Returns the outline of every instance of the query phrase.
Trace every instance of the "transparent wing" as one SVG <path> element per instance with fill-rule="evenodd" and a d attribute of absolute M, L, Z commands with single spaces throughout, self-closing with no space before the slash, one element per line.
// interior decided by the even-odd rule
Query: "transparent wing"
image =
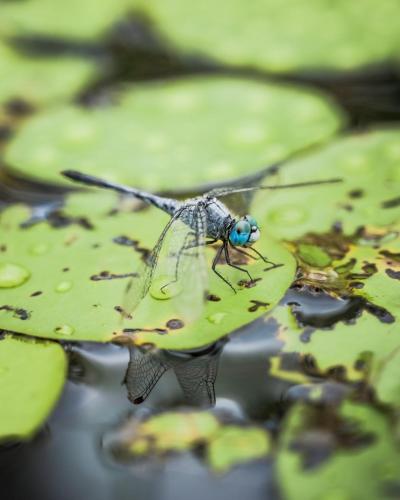
<path fill-rule="evenodd" d="M 135 404 L 139 404 L 145 400 L 151 392 L 161 377 L 170 367 L 168 363 L 157 353 L 143 352 L 138 347 L 130 347 L 130 360 L 127 369 L 124 381 L 128 394 L 128 399 Z"/>
<path fill-rule="evenodd" d="M 199 317 L 203 309 L 205 292 L 207 285 L 207 269 L 204 251 L 207 227 L 207 215 L 204 207 L 200 204 L 193 204 L 188 206 L 184 206 L 180 215 L 166 235 L 158 259 L 158 263 L 153 276 L 151 292 L 152 296 L 160 299 L 167 298 L 170 302 L 172 312 L 176 312 L 184 321 L 189 322 Z"/>
<path fill-rule="evenodd" d="M 164 229 L 152 252 L 146 261 L 138 271 L 138 277 L 133 278 L 128 285 L 123 303 L 124 315 L 128 315 L 135 309 L 150 290 L 154 298 L 162 300 L 166 299 L 170 300 L 171 312 L 175 310 L 185 321 L 191 321 L 199 316 L 204 304 L 204 294 L 207 284 L 207 272 L 204 251 L 206 232 L 206 213 L 204 207 L 198 204 L 183 206 L 171 219 Z"/>
<path fill-rule="evenodd" d="M 182 214 L 184 209 L 182 208 L 173 216 L 163 230 L 155 246 L 145 262 L 141 265 L 137 271 L 137 276 L 130 280 L 126 289 L 123 301 L 123 316 L 129 316 L 134 311 L 141 301 L 147 294 L 151 285 L 158 262 L 160 253 L 167 235 Z"/>
<path fill-rule="evenodd" d="M 221 197 L 233 194 L 249 192 L 259 190 L 274 190 L 292 188 L 296 188 L 328 184 L 338 183 L 344 180 L 337 178 L 335 179 L 329 179 L 317 181 L 302 182 L 290 184 L 280 185 L 264 185 L 248 187 L 238 188 L 223 188 L 212 190 L 207 193 L 208 196 L 217 197 Z"/>
<path fill-rule="evenodd" d="M 219 353 L 211 355 L 205 355 L 193 358 L 186 362 L 178 364 L 178 363 L 173 364 L 173 368 L 175 372 L 176 376 L 184 394 L 187 404 L 203 407 L 215 406 L 215 383 L 218 371 L 219 357 Z"/>

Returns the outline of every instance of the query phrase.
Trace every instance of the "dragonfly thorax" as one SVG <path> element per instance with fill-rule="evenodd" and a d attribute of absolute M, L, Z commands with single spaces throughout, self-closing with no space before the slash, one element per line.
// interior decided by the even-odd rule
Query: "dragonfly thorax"
<path fill-rule="evenodd" d="M 257 222 L 251 215 L 247 215 L 235 222 L 231 229 L 229 233 L 229 239 L 230 243 L 236 246 L 250 246 L 259 239 L 260 235 L 260 231 Z"/>

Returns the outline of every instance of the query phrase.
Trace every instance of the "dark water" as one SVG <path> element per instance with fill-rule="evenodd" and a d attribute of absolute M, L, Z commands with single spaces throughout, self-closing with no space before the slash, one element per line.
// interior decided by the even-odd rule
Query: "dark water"
<path fill-rule="evenodd" d="M 209 347 L 203 358 L 198 352 L 179 356 L 166 352 L 152 361 L 156 364 L 160 361 L 166 370 L 145 401 L 135 406 L 128 398 L 138 400 L 151 389 L 144 381 L 141 387 L 129 387 L 129 377 L 126 373 L 131 354 L 127 348 L 114 345 L 86 344 L 66 346 L 70 361 L 70 375 L 61 398 L 51 417 L 33 441 L 22 444 L 4 444 L 0 450 L 0 500 L 78 500 L 92 498 L 98 500 L 185 499 L 279 499 L 280 495 L 272 461 L 263 460 L 236 467 L 223 477 L 210 473 L 199 454 L 191 453 L 127 464 L 113 453 L 113 443 L 123 422 L 133 416 L 140 418 L 160 411 L 188 406 L 204 406 L 213 401 L 213 380 L 215 375 L 216 412 L 235 421 L 253 421 L 266 427 L 274 434 L 279 431 L 280 422 L 291 401 L 301 396 L 291 384 L 268 375 L 269 358 L 279 352 L 281 345 L 274 325 L 259 320 L 230 336 L 228 342 Z M 52 39 L 20 39 L 13 42 L 32 57 L 73 55 L 96 58 L 103 68 L 102 76 L 79 96 L 78 101 L 85 105 L 108 105 L 111 101 L 111 92 L 120 82 L 172 77 L 194 73 L 222 73 L 268 80 L 290 81 L 325 90 L 349 113 L 349 128 L 365 128 L 377 123 L 398 121 L 400 117 L 400 80 L 398 70 L 387 65 L 373 67 L 363 72 L 348 74 L 300 74 L 278 77 L 245 68 L 236 69 L 219 66 L 212 61 L 200 60 L 171 52 L 150 28 L 137 19 L 122 21 L 107 38 L 91 44 Z M 321 294 L 311 294 L 292 289 L 284 300 L 291 305 L 299 321 L 313 329 L 317 327 L 330 328 L 335 322 L 356 317 L 363 305 L 350 299 L 336 300 Z M 63 191 L 13 178 L 3 170 L 1 174 L 0 206 L 15 201 L 25 201 L 34 205 L 57 203 Z M 14 113 L 16 124 L 29 110 L 21 102 L 10 105 L 10 114 Z M 191 376 L 194 386 L 201 376 L 206 382 L 199 393 L 191 394 Z M 287 367 L 300 369 L 299 360 L 294 357 L 287 359 Z M 12 133 L 12 128 L 0 131 L 0 141 L 5 142 Z M 126 377 L 128 388 L 121 383 Z"/>

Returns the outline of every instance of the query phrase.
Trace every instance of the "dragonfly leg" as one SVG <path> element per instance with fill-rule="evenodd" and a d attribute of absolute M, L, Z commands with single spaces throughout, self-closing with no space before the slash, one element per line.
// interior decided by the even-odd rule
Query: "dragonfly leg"
<path fill-rule="evenodd" d="M 193 235 L 189 233 L 186 237 L 183 245 L 180 249 L 177 255 L 177 258 L 175 264 L 174 279 L 170 281 L 161 287 L 160 290 L 163 294 L 165 289 L 166 288 L 172 284 L 176 283 L 178 280 L 179 268 L 180 262 L 182 255 L 184 255 L 185 250 L 188 250 L 196 246 L 192 243 L 188 243 L 189 238 Z"/>
<path fill-rule="evenodd" d="M 229 244 L 231 247 L 232 248 L 239 253 L 240 253 L 246 256 L 255 260 L 258 260 L 258 257 L 256 257 L 235 246 L 230 243 Z"/>
<path fill-rule="evenodd" d="M 228 265 L 234 268 L 246 273 L 251 281 L 252 281 L 252 278 L 250 274 L 247 270 L 236 265 L 231 262 L 229 252 L 228 245 L 225 243 L 224 243 L 222 248 L 224 249 L 225 253 L 226 263 L 227 261 Z"/>
<path fill-rule="evenodd" d="M 216 267 L 218 263 L 220 257 L 225 246 L 225 242 L 218 250 L 214 258 L 212 265 L 212 269 L 216 275 L 226 283 L 234 292 L 235 293 L 237 293 L 235 289 L 231 283 L 220 273 L 216 270 Z"/>
<path fill-rule="evenodd" d="M 266 263 L 271 264 L 271 267 L 267 269 L 272 269 L 283 266 L 283 264 L 278 264 L 273 262 L 269 260 L 260 253 L 259 251 L 252 247 L 247 247 L 254 252 Z"/>

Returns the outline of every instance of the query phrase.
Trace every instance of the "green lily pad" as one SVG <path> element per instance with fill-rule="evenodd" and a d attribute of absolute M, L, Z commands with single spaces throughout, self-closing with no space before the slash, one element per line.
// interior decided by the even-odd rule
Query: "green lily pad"
<path fill-rule="evenodd" d="M 19 98 L 33 104 L 47 104 L 70 98 L 78 93 L 90 80 L 94 75 L 94 64 L 83 59 L 69 57 L 53 58 L 41 58 L 24 57 L 0 41 L 0 72 L 2 76 L 0 80 L 0 104 L 10 99 Z"/>
<path fill-rule="evenodd" d="M 208 460 L 213 470 L 220 472 L 226 472 L 238 463 L 242 463 L 259 458 L 263 458 L 267 456 L 270 448 L 270 442 L 268 434 L 263 429 L 255 427 L 244 428 L 238 426 L 230 425 L 223 428 L 211 441 L 208 448 Z"/>
<path fill-rule="evenodd" d="M 250 5 L 240 0 L 223 0 L 216 3 L 210 0 L 194 4 L 180 0 L 139 0 L 134 4 L 148 16 L 155 26 L 170 43 L 182 51 L 210 57 L 223 63 L 261 68 L 273 72 L 286 72 L 300 70 L 351 69 L 397 57 L 400 39 L 397 21 L 400 14 L 399 3 L 395 0 L 383 0 L 377 9 L 374 0 L 350 3 L 342 0 L 333 3 L 328 0 L 290 0 L 283 3 L 278 0 L 253 0 Z"/>
<path fill-rule="evenodd" d="M 289 308 L 280 307 L 274 313 L 273 317 L 280 322 L 281 328 L 279 337 L 284 343 L 282 353 L 298 353 L 304 356 L 312 356 L 317 370 L 321 375 L 325 375 L 335 368 L 343 368 L 347 380 L 367 380 L 370 372 L 381 365 L 391 354 L 396 352 L 400 344 L 400 340 L 396 323 L 388 324 L 383 323 L 376 318 L 364 312 L 361 317 L 356 320 L 355 324 L 337 323 L 331 330 L 315 329 L 309 336 L 305 332 L 310 331 L 310 328 L 299 326 Z"/>
<path fill-rule="evenodd" d="M 232 424 L 223 424 L 213 413 L 202 411 L 182 412 L 169 412 L 154 416 L 142 422 L 128 421 L 124 426 L 121 433 L 119 448 L 128 448 L 128 454 L 134 457 L 144 457 L 155 454 L 162 455 L 173 452 L 191 451 L 200 445 L 205 447 L 208 464 L 213 471 L 221 473 L 227 472 L 235 465 L 266 457 L 270 450 L 270 441 L 268 433 L 264 429 L 254 426 L 240 426 Z"/>
<path fill-rule="evenodd" d="M 57 3 L 50 0 L 27 0 L 21 3 L 17 2 L 2 2 L 0 8 L 0 32 L 9 35 L 30 36 L 35 35 L 64 38 L 92 39 L 102 34 L 129 9 L 130 0 L 106 0 L 99 2 L 95 0 L 72 0 L 67 3 Z"/>
<path fill-rule="evenodd" d="M 313 266 L 318 267 L 325 267 L 329 265 L 331 261 L 330 257 L 324 250 L 319 247 L 315 245 L 303 243 L 299 245 L 299 255 L 302 260 L 306 263 Z"/>
<path fill-rule="evenodd" d="M 395 445 L 389 423 L 385 417 L 373 408 L 347 402 L 336 412 L 333 408 L 329 418 L 324 420 L 322 411 L 302 405 L 294 407 L 287 418 L 285 428 L 280 440 L 277 463 L 279 482 L 284 498 L 289 500 L 349 499 L 361 498 L 374 500 L 378 498 L 395 498 L 398 485 L 398 471 L 400 464 L 400 455 Z"/>
<path fill-rule="evenodd" d="M 391 405 L 398 409 L 400 406 L 400 383 L 399 352 L 400 348 L 397 344 L 394 349 L 385 356 L 387 357 L 381 359 L 379 363 L 376 363 L 371 374 L 371 382 L 376 392 L 378 398 L 380 402 Z"/>
<path fill-rule="evenodd" d="M 0 440 L 11 439 L 27 439 L 37 430 L 50 413 L 58 398 L 64 384 L 66 368 L 66 358 L 63 350 L 57 343 L 17 338 L 8 335 L 0 341 Z"/>
<path fill-rule="evenodd" d="M 133 212 L 130 204 L 117 203 L 117 196 L 101 193 L 72 195 L 62 210 L 49 217 L 48 222 L 41 222 L 29 227 L 20 227 L 30 216 L 30 208 L 20 205 L 12 206 L 2 213 L 0 219 L 0 265 L 20 269 L 14 286 L 1 287 L 0 273 L 0 328 L 35 336 L 60 339 L 105 341 L 118 338 L 139 344 L 152 343 L 162 348 L 175 349 L 187 349 L 206 345 L 264 314 L 278 302 L 292 282 L 295 271 L 295 261 L 287 249 L 263 234 L 257 246 L 258 250 L 283 266 L 266 272 L 267 265 L 261 261 L 241 262 L 251 272 L 254 282 L 245 282 L 243 273 L 220 263 L 220 270 L 238 289 L 236 294 L 211 271 L 211 262 L 217 249 L 208 245 L 206 249 L 209 268 L 209 298 L 200 317 L 194 322 L 185 324 L 179 316 L 173 315 L 168 300 L 158 300 L 149 293 L 134 312 L 133 317 L 122 322 L 121 308 L 124 302 L 124 292 L 132 274 L 136 272 L 150 249 L 156 242 L 169 217 L 159 210 L 151 208 Z M 9 286 L 9 273 L 5 281 Z"/>
<path fill-rule="evenodd" d="M 273 236 L 290 240 L 301 237 L 308 232 L 321 233 L 329 231 L 334 224 L 340 223 L 345 234 L 352 234 L 363 225 L 387 226 L 397 222 L 400 218 L 399 194 L 400 190 L 400 130 L 388 129 L 344 137 L 322 148 L 318 152 L 290 162 L 280 170 L 279 184 L 331 178 L 343 178 L 343 183 L 269 192 L 260 192 L 256 197 L 253 204 L 253 213 L 265 226 Z"/>
<path fill-rule="evenodd" d="M 297 353 L 303 356 L 312 356 L 314 367 L 321 375 L 326 375 L 339 368 L 347 380 L 363 380 L 372 386 L 380 402 L 400 406 L 400 393 L 397 374 L 397 359 L 400 346 L 400 337 L 398 329 L 398 322 L 400 318 L 400 305 L 399 298 L 400 282 L 394 277 L 400 267 L 400 229 L 396 226 L 386 229 L 366 230 L 356 238 L 347 238 L 347 250 L 340 259 L 333 260 L 330 266 L 324 269 L 301 265 L 296 284 L 310 290 L 316 288 L 334 296 L 339 296 L 345 306 L 342 319 L 328 329 L 310 325 L 299 314 L 297 307 L 280 306 L 272 312 L 272 317 L 279 323 L 279 337 L 283 344 L 282 353 Z M 298 373 L 293 371 L 291 381 L 298 382 Z M 334 248 L 338 248 L 337 241 L 327 250 L 332 254 Z M 353 314 L 348 315 L 353 307 Z M 276 376 L 281 376 L 278 369 Z"/>
<path fill-rule="evenodd" d="M 99 109 L 85 109 L 69 106 L 48 110 L 30 119 L 9 144 L 5 154 L 6 162 L 13 172 L 31 179 L 58 184 L 67 184 L 59 174 L 60 170 L 71 168 L 150 190 L 176 190 L 176 175 L 179 175 L 179 189 L 191 188 L 202 183 L 211 183 L 256 172 L 298 150 L 327 139 L 337 131 L 343 121 L 335 107 L 321 97 L 295 87 L 281 87 L 243 80 L 214 77 L 193 77 L 177 81 L 138 85 L 122 94 L 119 106 Z"/>

